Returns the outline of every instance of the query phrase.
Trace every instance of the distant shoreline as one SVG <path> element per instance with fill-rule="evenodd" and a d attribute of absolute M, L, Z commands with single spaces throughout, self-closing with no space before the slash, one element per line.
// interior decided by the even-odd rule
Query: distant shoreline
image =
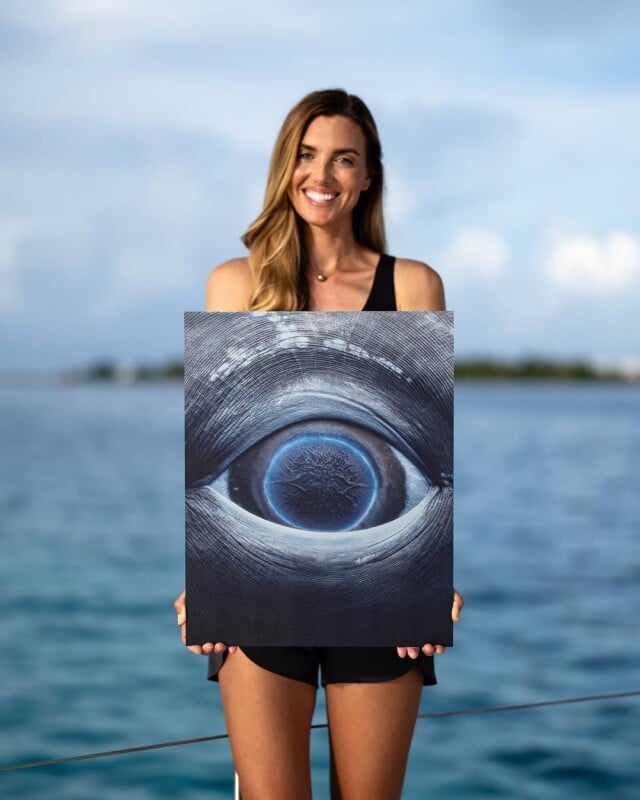
<path fill-rule="evenodd" d="M 501 380 L 554 380 L 584 382 L 640 382 L 640 366 L 633 369 L 624 369 L 612 366 L 600 366 L 584 361 L 559 361 L 538 357 L 521 359 L 511 362 L 489 359 L 459 359 L 455 365 L 455 378 Z"/>
<path fill-rule="evenodd" d="M 510 361 L 488 358 L 462 358 L 455 362 L 455 379 L 467 381 L 517 382 L 547 381 L 551 382 L 600 383 L 640 383 L 640 366 L 625 369 L 613 366 L 602 366 L 579 360 L 563 361 L 540 357 L 533 357 Z M 165 383 L 183 381 L 184 366 L 182 361 L 172 360 L 157 365 L 139 364 L 122 364 L 102 359 L 83 368 L 54 370 L 16 370 L 0 369 L 0 388 L 62 386 L 70 387 L 79 385 L 96 384 L 132 385 Z"/>

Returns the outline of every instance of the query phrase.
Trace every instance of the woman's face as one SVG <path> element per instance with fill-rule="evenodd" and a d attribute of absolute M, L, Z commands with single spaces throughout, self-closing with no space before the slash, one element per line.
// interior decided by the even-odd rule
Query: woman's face
<path fill-rule="evenodd" d="M 350 220 L 352 212 L 362 191 L 368 188 L 370 182 L 366 164 L 366 141 L 361 128 L 348 117 L 338 116 L 317 116 L 307 127 L 299 147 L 296 166 L 289 189 L 289 197 L 295 210 L 304 221 L 313 226 L 334 227 Z"/>

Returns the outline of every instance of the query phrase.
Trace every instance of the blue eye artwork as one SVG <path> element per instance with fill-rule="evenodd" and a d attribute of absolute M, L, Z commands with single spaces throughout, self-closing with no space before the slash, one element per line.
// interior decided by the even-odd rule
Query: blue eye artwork
<path fill-rule="evenodd" d="M 451 312 L 270 312 L 222 313 L 190 312 L 185 315 L 186 580 L 188 604 L 188 644 L 219 641 L 243 645 L 297 645 L 372 646 L 432 642 L 451 644 L 453 461 L 453 318 Z"/>

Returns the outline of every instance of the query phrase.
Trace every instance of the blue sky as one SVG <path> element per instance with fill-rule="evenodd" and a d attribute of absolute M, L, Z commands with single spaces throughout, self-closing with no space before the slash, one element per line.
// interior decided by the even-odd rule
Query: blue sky
<path fill-rule="evenodd" d="M 0 114 L 0 367 L 52 367 L 81 365 L 102 356 L 125 361 L 155 361 L 182 354 L 182 311 L 202 309 L 205 278 L 213 265 L 244 252 L 238 238 L 259 210 L 271 146 L 285 113 L 305 92 L 338 85 L 364 97 L 380 127 L 388 180 L 386 203 L 390 253 L 425 260 L 441 272 L 456 320 L 457 353 L 515 357 L 531 353 L 616 361 L 640 358 L 640 230 L 638 210 L 640 110 L 640 6 L 637 2 L 472 0 L 391 3 L 209 2 L 202 0 L 37 0 L 0 9 Z"/>

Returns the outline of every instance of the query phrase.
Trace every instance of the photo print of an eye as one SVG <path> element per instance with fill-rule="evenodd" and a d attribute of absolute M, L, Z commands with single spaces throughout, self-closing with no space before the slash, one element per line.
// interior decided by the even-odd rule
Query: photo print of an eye
<path fill-rule="evenodd" d="M 219 641 L 248 646 L 382 646 L 433 643 L 452 645 L 453 449 L 453 315 L 449 312 L 189 312 L 185 316 L 186 573 L 188 645 Z"/>

